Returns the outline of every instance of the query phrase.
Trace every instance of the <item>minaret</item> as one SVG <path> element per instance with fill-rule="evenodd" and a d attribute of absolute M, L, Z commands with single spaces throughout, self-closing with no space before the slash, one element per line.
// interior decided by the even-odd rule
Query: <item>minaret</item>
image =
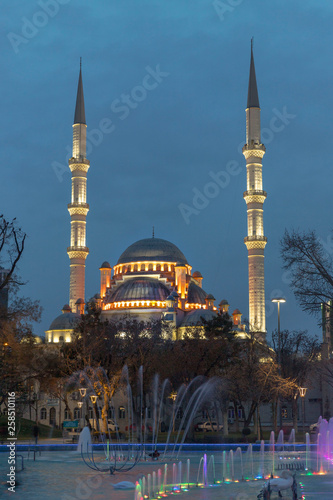
<path fill-rule="evenodd" d="M 89 210 L 89 206 L 86 202 L 86 184 L 87 172 L 91 163 L 86 158 L 86 126 L 82 76 L 81 59 L 80 62 L 80 69 L 73 129 L 73 156 L 69 161 L 69 165 L 72 175 L 71 203 L 67 206 L 71 217 L 71 234 L 70 247 L 66 248 L 70 261 L 70 283 L 69 304 L 73 312 L 75 311 L 75 305 L 78 299 L 85 299 L 85 260 L 90 250 L 86 246 L 86 217 Z"/>
<path fill-rule="evenodd" d="M 263 204 L 266 198 L 267 194 L 263 189 L 262 178 L 262 159 L 265 153 L 265 147 L 261 142 L 260 111 L 253 54 L 253 43 L 251 40 L 251 57 L 247 105 L 246 112 L 246 143 L 243 148 L 243 154 L 246 160 L 247 174 L 247 190 L 244 194 L 244 198 L 247 205 L 247 220 L 248 234 L 244 241 L 248 251 L 249 279 L 249 327 L 251 332 L 255 333 L 258 338 L 265 339 L 266 331 L 265 304 L 264 265 L 264 250 L 268 239 L 264 236 L 263 217 Z"/>

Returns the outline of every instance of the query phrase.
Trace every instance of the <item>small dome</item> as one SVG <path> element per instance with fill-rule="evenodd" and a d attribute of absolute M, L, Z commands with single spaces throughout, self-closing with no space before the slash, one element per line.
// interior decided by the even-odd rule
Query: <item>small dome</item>
<path fill-rule="evenodd" d="M 203 317 L 206 321 L 210 321 L 218 315 L 214 312 L 210 310 L 201 309 L 197 309 L 193 311 L 192 311 L 186 315 L 180 326 L 182 327 L 189 326 L 202 326 L 203 324 L 202 319 Z"/>
<path fill-rule="evenodd" d="M 187 301 L 188 303 L 201 304 L 206 304 L 206 301 L 205 301 L 207 294 L 201 287 L 197 285 L 192 281 L 189 284 Z"/>
<path fill-rule="evenodd" d="M 98 293 L 97 292 L 94 296 L 95 299 L 100 300 L 101 298 L 100 294 Z"/>
<path fill-rule="evenodd" d="M 192 276 L 194 277 L 192 278 L 202 278 L 202 274 L 198 271 L 195 271 Z"/>
<path fill-rule="evenodd" d="M 181 296 L 176 292 L 178 291 L 174 291 L 169 294 L 175 298 L 179 298 Z"/>
<path fill-rule="evenodd" d="M 81 315 L 76 313 L 68 312 L 58 316 L 58 317 L 54 319 L 50 326 L 49 330 L 63 330 L 74 329 L 77 325 L 81 319 Z"/>
<path fill-rule="evenodd" d="M 233 313 L 231 314 L 234 315 L 243 314 L 238 310 L 240 309 L 235 309 Z"/>
<path fill-rule="evenodd" d="M 216 300 L 214 296 L 212 294 L 208 294 L 206 297 L 206 299 L 211 300 Z"/>
<path fill-rule="evenodd" d="M 169 295 L 166 299 L 167 301 L 171 301 L 175 302 L 177 300 L 173 297 L 175 296 Z"/>
<path fill-rule="evenodd" d="M 220 305 L 218 306 L 229 305 L 228 301 L 224 299 L 218 304 Z"/>
<path fill-rule="evenodd" d="M 170 294 L 170 291 L 165 284 L 156 279 L 143 277 L 138 277 L 131 279 L 127 279 L 113 290 L 111 292 L 106 299 L 106 303 L 120 302 L 134 300 L 150 300 L 165 301 Z"/>
<path fill-rule="evenodd" d="M 104 261 L 101 266 L 100 269 L 112 269 L 110 265 L 107 261 Z"/>
<path fill-rule="evenodd" d="M 63 314 L 64 313 L 71 312 L 71 309 L 69 305 L 67 304 L 65 304 L 62 309 Z"/>
<path fill-rule="evenodd" d="M 85 301 L 81 298 L 79 298 L 76 302 L 76 304 L 85 304 Z"/>
<path fill-rule="evenodd" d="M 188 264 L 186 259 L 182 252 L 172 243 L 166 240 L 158 238 L 146 238 L 138 241 L 129 246 L 122 254 L 118 260 L 117 265 L 132 262 L 150 261 L 163 262 L 178 262 L 183 265 Z"/>

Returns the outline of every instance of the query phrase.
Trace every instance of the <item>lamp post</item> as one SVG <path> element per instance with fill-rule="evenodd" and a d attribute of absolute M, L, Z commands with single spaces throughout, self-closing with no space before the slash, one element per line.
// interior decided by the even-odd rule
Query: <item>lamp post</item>
<path fill-rule="evenodd" d="M 273 303 L 277 303 L 278 311 L 278 367 L 279 375 L 281 375 L 281 342 L 280 321 L 280 303 L 285 303 L 286 301 L 285 299 L 281 297 L 276 297 L 278 298 L 273 298 L 272 301 Z M 280 430 L 282 427 L 282 417 L 280 405 L 280 399 L 278 395 L 277 408 L 278 406 L 279 416 L 279 420 Z"/>
<path fill-rule="evenodd" d="M 79 401 L 78 404 L 78 406 L 80 410 L 80 418 L 79 420 L 81 423 L 82 417 L 83 419 L 82 415 L 82 411 L 83 401 Z M 84 421 L 83 422 L 84 424 Z"/>
<path fill-rule="evenodd" d="M 308 388 L 305 388 L 299 387 L 299 392 L 301 397 L 302 403 L 302 428 L 304 434 L 304 429 L 305 411 L 305 397 L 307 389 Z"/>
<path fill-rule="evenodd" d="M 169 398 L 172 399 L 173 403 L 173 428 L 172 430 L 174 434 L 175 428 L 174 430 L 175 422 L 175 404 L 177 397 L 177 393 L 178 392 L 174 391 L 170 393 Z"/>
<path fill-rule="evenodd" d="M 95 404 L 96 406 L 97 396 L 95 395 L 90 395 L 91 402 L 92 402 L 93 406 L 93 408 Z M 96 412 L 96 408 L 94 408 L 94 417 L 93 421 L 94 427 L 95 429 L 95 422 Z M 97 426 L 97 420 L 96 422 L 96 428 Z M 97 428 L 96 430 L 98 430 Z"/>

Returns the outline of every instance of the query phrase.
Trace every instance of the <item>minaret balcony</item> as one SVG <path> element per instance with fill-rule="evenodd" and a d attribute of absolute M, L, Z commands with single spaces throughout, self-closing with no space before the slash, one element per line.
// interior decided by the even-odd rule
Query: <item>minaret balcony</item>
<path fill-rule="evenodd" d="M 69 165 L 74 164 L 84 164 L 89 166 L 90 165 L 90 161 L 85 158 L 86 157 L 80 156 L 78 158 L 72 157 L 69 160 Z"/>
<path fill-rule="evenodd" d="M 267 243 L 267 237 L 263 236 L 255 235 L 251 235 L 253 236 L 248 236 L 244 238 L 244 243 L 250 242 L 259 241 Z"/>
<path fill-rule="evenodd" d="M 89 204 L 82 202 L 75 202 L 68 204 L 68 209 L 73 208 L 84 208 L 89 210 Z"/>
<path fill-rule="evenodd" d="M 254 195 L 267 197 L 267 192 L 266 192 L 262 190 L 258 190 L 252 189 L 253 190 L 248 190 L 243 193 L 243 196 L 244 198 L 248 196 L 254 196 Z"/>
<path fill-rule="evenodd" d="M 256 143 L 253 141 L 252 140 L 249 144 L 245 144 L 242 149 L 243 152 L 249 150 L 253 150 L 264 151 L 264 152 L 266 151 L 266 147 L 262 143 L 260 144 Z"/>
<path fill-rule="evenodd" d="M 89 253 L 89 251 L 88 247 L 84 246 L 69 246 L 71 247 L 67 247 L 67 252 L 82 252 Z"/>

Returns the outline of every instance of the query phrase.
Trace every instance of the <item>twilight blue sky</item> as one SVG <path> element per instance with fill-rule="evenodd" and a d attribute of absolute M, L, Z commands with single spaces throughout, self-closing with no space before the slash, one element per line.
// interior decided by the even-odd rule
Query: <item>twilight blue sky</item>
<path fill-rule="evenodd" d="M 44 309 L 42 321 L 35 329 L 41 335 L 68 300 L 69 262 L 66 249 L 69 244 L 70 222 L 67 205 L 70 201 L 70 177 L 67 162 L 72 130 L 80 55 L 83 59 L 83 77 L 88 131 L 100 128 L 101 119 L 112 120 L 112 132 L 93 134 L 88 182 L 87 244 L 90 250 L 86 270 L 86 299 L 99 291 L 99 266 L 106 259 L 113 266 L 124 249 L 136 240 L 151 236 L 151 227 L 155 225 L 155 235 L 173 242 L 182 250 L 191 265 L 204 276 L 203 287 L 219 301 L 224 298 L 248 317 L 247 251 L 242 239 L 246 236 L 246 205 L 243 199 L 246 183 L 245 160 L 238 150 L 245 138 L 245 112 L 250 56 L 250 37 L 255 36 L 254 50 L 266 152 L 263 171 L 264 187 L 268 194 L 264 207 L 264 223 L 268 244 L 265 251 L 267 314 L 268 333 L 277 326 L 277 314 L 269 299 L 276 295 L 285 295 L 288 301 L 281 310 L 281 327 L 319 332 L 317 322 L 299 309 L 288 286 L 288 278 L 281 269 L 279 243 L 285 228 L 316 229 L 331 252 L 332 148 L 332 25 L 333 3 L 317 0 L 228 0 L 217 2 L 206 0 L 114 0 L 93 2 L 85 0 L 12 0 L 2 5 L 0 94 L 1 98 L 1 211 L 8 218 L 16 217 L 28 236 L 25 253 L 20 265 L 20 274 L 28 282 L 22 293 L 40 301 Z M 213 194 L 186 222 L 179 208 L 182 203 L 194 209 L 193 200 L 196 191 Z M 157 86 L 144 94 L 134 87 L 142 85 L 146 75 L 158 66 L 163 74 Z M 211 173 L 221 172 L 226 185 L 217 192 L 210 191 Z M 119 111 L 119 100 L 132 93 L 138 98 L 131 109 Z"/>

